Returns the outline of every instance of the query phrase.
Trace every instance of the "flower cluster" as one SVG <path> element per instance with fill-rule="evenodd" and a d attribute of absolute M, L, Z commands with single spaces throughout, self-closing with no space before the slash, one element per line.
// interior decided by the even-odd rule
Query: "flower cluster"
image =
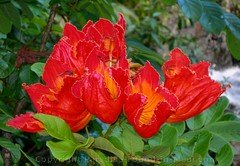
<path fill-rule="evenodd" d="M 124 36 L 125 30 L 125 20 L 121 14 L 118 21 L 116 25 L 105 19 L 101 19 L 96 22 L 88 21 L 81 31 L 71 24 L 67 23 L 64 28 L 63 36 L 60 40 L 54 47 L 52 52 L 45 65 L 42 77 L 44 84 L 37 83 L 30 85 L 23 84 L 23 87 L 30 97 L 37 112 L 57 116 L 65 120 L 69 125 L 72 131 L 77 132 L 86 126 L 93 116 L 95 116 L 105 123 L 115 123 L 122 111 L 127 118 L 128 121 L 141 136 L 145 138 L 149 138 L 158 132 L 162 124 L 166 122 L 180 122 L 192 117 L 200 113 L 215 103 L 224 90 L 219 83 L 211 79 L 208 74 L 209 63 L 204 61 L 197 64 L 191 64 L 189 59 L 178 47 L 170 52 L 170 59 L 163 64 L 162 68 L 165 78 L 164 82 L 160 82 L 160 76 L 149 62 L 139 69 L 134 77 L 130 77 L 130 64 L 127 59 L 126 50 L 126 45 Z M 33 117 L 34 113 L 27 112 L 8 121 L 7 125 L 14 127 L 27 132 L 38 132 L 44 129 L 43 124 Z"/>

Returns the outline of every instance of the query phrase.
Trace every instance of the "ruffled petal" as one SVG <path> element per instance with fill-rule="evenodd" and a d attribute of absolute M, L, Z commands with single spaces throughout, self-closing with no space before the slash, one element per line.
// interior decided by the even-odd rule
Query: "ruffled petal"
<path fill-rule="evenodd" d="M 65 36 L 69 38 L 70 39 L 69 42 L 73 45 L 79 41 L 84 39 L 85 35 L 84 33 L 80 31 L 72 24 L 68 22 L 69 23 L 66 23 L 64 27 L 63 36 Z"/>
<path fill-rule="evenodd" d="M 11 119 L 6 123 L 8 127 L 9 126 L 26 132 L 35 133 L 40 131 L 44 129 L 44 127 L 42 123 L 34 118 L 33 117 L 33 113 L 29 112 L 25 113 L 27 114 L 22 114 L 18 116 L 14 117 L 16 118 Z"/>
<path fill-rule="evenodd" d="M 209 69 L 210 63 L 205 61 L 203 61 L 199 62 L 200 63 L 190 65 L 190 69 L 194 71 L 195 72 L 196 72 L 198 78 L 201 78 L 205 76 L 209 76 Z"/>
<path fill-rule="evenodd" d="M 52 93 L 49 88 L 39 83 L 34 84 L 30 85 L 26 85 L 24 82 L 22 85 L 25 91 L 26 91 L 30 98 L 33 103 L 34 106 L 38 113 L 40 111 L 41 105 L 40 98 L 41 100 L 42 96 L 44 96 L 49 95 L 47 96 L 52 96 Z"/>
<path fill-rule="evenodd" d="M 140 69 L 136 76 L 133 80 L 133 84 L 134 84 L 133 88 L 133 92 L 140 92 L 144 94 L 151 93 L 154 89 L 158 87 L 160 79 L 160 76 L 157 71 L 153 68 L 149 62 L 147 62 L 145 66 Z"/>
<path fill-rule="evenodd" d="M 181 68 L 184 67 L 188 67 L 190 65 L 190 61 L 188 57 L 178 48 L 173 49 L 170 53 L 170 59 L 166 62 L 163 64 L 162 69 L 165 75 L 165 76 L 169 77 L 173 77 L 180 72 Z"/>
<path fill-rule="evenodd" d="M 179 104 L 177 107 L 175 112 L 168 118 L 167 122 L 180 122 L 188 119 L 199 114 L 212 105 L 217 101 L 221 94 L 225 91 L 220 84 L 211 79 L 208 75 L 208 70 L 210 63 L 202 61 L 202 62 L 195 64 L 189 64 L 189 61 L 185 54 L 179 49 L 176 49 L 171 52 L 170 60 L 166 62 L 163 66 L 164 73 L 165 75 L 165 79 L 164 86 L 177 96 Z"/>
<path fill-rule="evenodd" d="M 220 84 L 212 80 L 210 79 L 212 78 L 205 76 L 207 77 L 205 77 L 201 79 L 197 79 L 193 82 L 189 83 L 185 82 L 186 83 L 188 87 L 182 86 L 187 88 L 180 91 L 182 92 L 178 97 L 179 101 L 179 105 L 175 113 L 169 117 L 168 122 L 180 122 L 188 119 L 199 114 L 209 107 L 215 103 L 223 92 L 223 89 L 222 89 Z"/>
<path fill-rule="evenodd" d="M 126 29 L 126 22 L 122 13 L 121 14 L 120 12 L 119 17 L 117 24 L 121 26 L 125 31 Z"/>
<path fill-rule="evenodd" d="M 49 114 L 52 115 L 57 116 L 63 119 L 70 125 L 71 129 L 75 132 L 85 127 L 87 123 L 91 120 L 92 115 L 87 111 L 82 101 L 71 93 L 71 88 L 73 84 L 79 78 L 75 75 L 71 75 L 67 72 L 62 74 L 57 77 L 57 71 L 53 71 L 60 66 L 59 62 L 54 59 L 48 61 L 48 64 L 54 64 L 53 70 L 47 70 L 48 71 L 45 76 L 53 78 L 58 77 L 53 82 L 52 88 L 50 88 L 41 84 L 36 84 L 28 86 L 23 84 L 24 89 L 26 90 L 30 97 L 35 107 L 39 113 Z M 44 68 L 47 69 L 49 67 Z"/>
<path fill-rule="evenodd" d="M 66 75 L 72 75 L 73 73 L 72 69 L 68 66 L 69 65 L 63 64 L 59 65 L 61 62 L 55 59 L 51 58 L 49 58 L 46 63 L 44 67 L 43 78 L 44 81 L 48 87 L 56 90 L 61 89 L 61 87 L 63 83 L 63 76 Z"/>
<path fill-rule="evenodd" d="M 176 96 L 167 89 L 160 85 L 159 79 L 159 75 L 151 65 L 149 61 L 144 67 L 140 69 L 135 79 L 134 79 L 129 91 L 130 94 L 125 103 L 124 107 L 124 111 L 126 115 L 128 120 L 134 127 L 137 132 L 144 138 L 148 138 L 152 136 L 157 133 L 161 126 L 173 112 L 176 107 L 177 107 L 178 103 Z"/>
<path fill-rule="evenodd" d="M 71 89 L 73 90 L 78 88 L 82 88 L 81 96 L 80 97 L 84 103 L 89 112 L 95 115 L 101 120 L 106 123 L 114 123 L 117 119 L 122 110 L 123 101 L 119 99 L 119 89 L 118 84 L 114 81 L 116 80 L 106 80 L 103 75 L 96 72 L 94 72 L 90 74 L 85 76 L 82 80 L 75 83 L 73 88 Z M 106 84 L 113 84 L 107 86 Z M 77 95 L 74 91 L 75 95 Z"/>

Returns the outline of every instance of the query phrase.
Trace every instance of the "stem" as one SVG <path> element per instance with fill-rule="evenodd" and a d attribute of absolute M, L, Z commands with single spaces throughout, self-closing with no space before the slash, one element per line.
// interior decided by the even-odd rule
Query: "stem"
<path fill-rule="evenodd" d="M 47 40 L 49 34 L 51 29 L 52 25 L 53 24 L 56 13 L 56 11 L 59 6 L 59 4 L 57 3 L 53 5 L 51 9 L 47 24 L 46 28 L 43 35 L 40 48 L 40 51 L 43 51 L 45 47 Z"/>

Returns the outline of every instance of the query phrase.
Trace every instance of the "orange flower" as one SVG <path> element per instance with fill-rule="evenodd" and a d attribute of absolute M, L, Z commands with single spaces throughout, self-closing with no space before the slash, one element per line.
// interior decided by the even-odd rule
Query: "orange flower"
<path fill-rule="evenodd" d="M 130 95 L 128 97 L 124 106 L 124 111 L 130 124 L 132 124 L 137 132 L 144 138 L 148 138 L 152 136 L 157 133 L 161 126 L 173 112 L 176 107 L 178 103 L 175 95 L 170 92 L 165 88 L 158 83 L 160 79 L 159 75 L 151 65 L 148 61 L 145 66 L 141 68 L 136 77 L 133 81 L 128 90 Z"/>
<path fill-rule="evenodd" d="M 175 112 L 168 118 L 167 122 L 178 122 L 186 120 L 190 118 L 199 114 L 212 105 L 216 102 L 221 94 L 225 91 L 218 82 L 214 81 L 209 77 L 208 70 L 210 63 L 203 61 L 197 64 L 190 64 L 190 60 L 188 58 L 180 49 L 176 48 L 177 49 L 172 50 L 170 54 L 170 60 L 169 60 L 163 64 L 162 69 L 164 73 L 165 77 L 165 81 L 164 86 L 168 89 L 178 97 L 179 104 Z"/>

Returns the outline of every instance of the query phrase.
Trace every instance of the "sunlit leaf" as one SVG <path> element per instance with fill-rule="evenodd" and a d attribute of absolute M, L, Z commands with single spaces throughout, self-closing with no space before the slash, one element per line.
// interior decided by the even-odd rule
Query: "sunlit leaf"
<path fill-rule="evenodd" d="M 48 134 L 55 138 L 62 140 L 70 140 L 75 142 L 76 141 L 73 135 L 69 126 L 64 120 L 60 118 L 55 116 L 38 113 L 33 116 L 44 124 L 44 127 Z"/>

